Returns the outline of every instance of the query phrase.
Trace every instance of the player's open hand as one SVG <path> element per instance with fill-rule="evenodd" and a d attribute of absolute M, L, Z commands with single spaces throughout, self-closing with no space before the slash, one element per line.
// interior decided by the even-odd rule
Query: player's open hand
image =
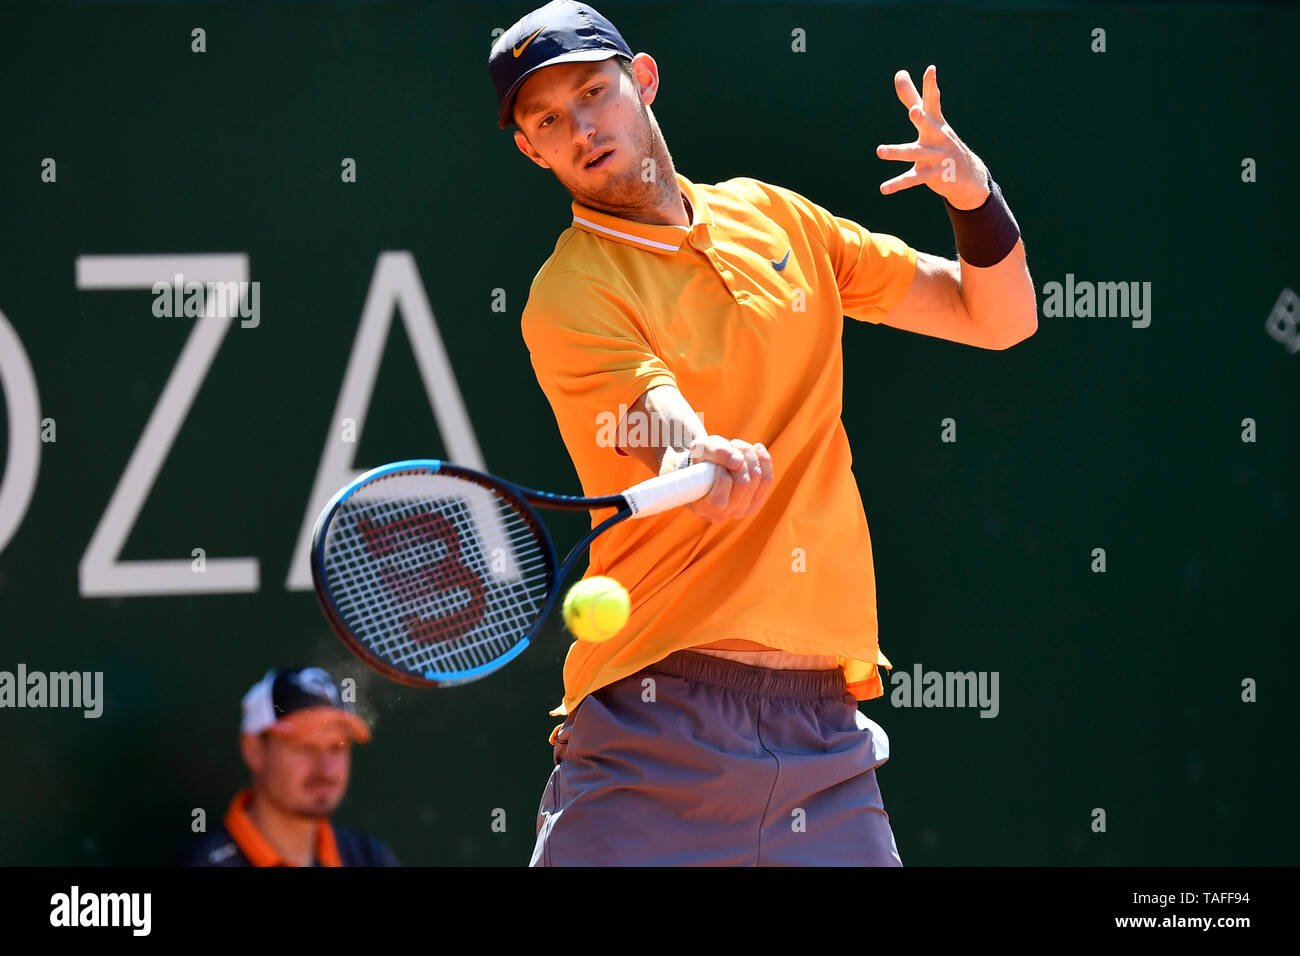
<path fill-rule="evenodd" d="M 708 495 L 689 504 L 690 510 L 699 517 L 715 523 L 752 515 L 762 506 L 770 492 L 774 473 L 770 452 L 760 443 L 753 444 L 737 439 L 726 439 L 715 434 L 694 441 L 690 447 L 691 462 L 709 461 L 721 466 Z"/>
<path fill-rule="evenodd" d="M 882 194 L 887 195 L 924 183 L 958 209 L 972 209 L 981 205 L 989 194 L 987 169 L 983 162 L 964 144 L 944 118 L 941 109 L 936 66 L 929 65 L 923 77 L 924 97 L 918 93 L 908 72 L 900 69 L 894 78 L 897 96 L 908 109 L 908 117 L 918 131 L 918 140 L 909 144 L 879 145 L 876 152 L 879 158 L 913 163 L 912 168 L 880 186 Z"/>

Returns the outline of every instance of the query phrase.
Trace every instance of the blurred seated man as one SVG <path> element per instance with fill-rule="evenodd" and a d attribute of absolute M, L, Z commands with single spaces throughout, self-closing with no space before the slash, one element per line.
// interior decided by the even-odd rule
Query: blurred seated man
<path fill-rule="evenodd" d="M 352 742 L 368 743 L 371 731 L 341 697 L 331 676 L 320 667 L 273 669 L 248 691 L 242 702 L 241 752 L 252 778 L 250 787 L 235 795 L 221 825 L 192 844 L 180 860 L 186 866 L 395 866 L 399 864 L 391 848 L 376 838 L 332 824 L 329 818 L 344 797 L 348 783 Z"/>

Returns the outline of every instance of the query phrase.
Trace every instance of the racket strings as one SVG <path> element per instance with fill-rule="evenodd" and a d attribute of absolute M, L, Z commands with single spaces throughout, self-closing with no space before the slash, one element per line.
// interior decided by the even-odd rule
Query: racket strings
<path fill-rule="evenodd" d="M 404 671 L 444 679 L 490 664 L 511 650 L 531 629 L 544 607 L 551 573 L 545 546 L 536 528 L 511 501 L 490 488 L 450 476 L 419 472 L 401 472 L 378 477 L 360 488 L 339 508 L 326 538 L 323 558 L 325 578 L 338 613 L 351 632 L 377 656 Z"/>

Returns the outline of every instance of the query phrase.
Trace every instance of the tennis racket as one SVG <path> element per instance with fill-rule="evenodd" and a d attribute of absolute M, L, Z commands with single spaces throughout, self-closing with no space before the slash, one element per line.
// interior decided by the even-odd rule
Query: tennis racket
<path fill-rule="evenodd" d="M 406 460 L 385 465 L 362 474 L 333 497 L 318 518 L 312 538 L 311 567 L 317 598 L 333 629 L 363 662 L 392 680 L 417 686 L 442 687 L 472 682 L 499 669 L 522 653 L 545 623 L 576 560 L 598 536 L 624 520 L 656 514 L 702 498 L 711 488 L 718 466 L 705 461 L 637 484 L 618 494 L 588 498 L 534 491 L 494 476 L 438 460 Z M 553 544 L 533 505 L 567 511 L 617 508 L 617 512 L 591 530 L 558 565 Z"/>

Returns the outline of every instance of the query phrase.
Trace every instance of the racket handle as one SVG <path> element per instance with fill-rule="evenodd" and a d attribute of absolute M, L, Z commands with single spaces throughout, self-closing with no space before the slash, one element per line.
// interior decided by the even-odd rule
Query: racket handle
<path fill-rule="evenodd" d="M 705 497 L 712 485 L 719 466 L 710 462 L 700 462 L 666 475 L 648 479 L 629 488 L 622 493 L 632 510 L 632 518 L 656 514 Z"/>

